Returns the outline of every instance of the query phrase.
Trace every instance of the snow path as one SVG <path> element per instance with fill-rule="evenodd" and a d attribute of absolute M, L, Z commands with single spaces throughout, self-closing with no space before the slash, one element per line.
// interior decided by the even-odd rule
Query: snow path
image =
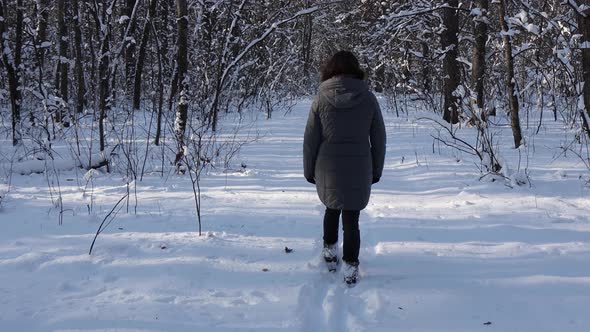
<path fill-rule="evenodd" d="M 361 280 L 353 289 L 342 284 L 341 272 L 327 273 L 320 259 L 322 207 L 313 188 L 302 179 L 301 143 L 309 100 L 304 100 L 288 115 L 275 114 L 272 120 L 255 122 L 263 135 L 258 141 L 245 147 L 235 163 L 247 165 L 245 172 L 213 173 L 203 180 L 204 236 L 198 238 L 190 183 L 185 177 L 171 176 L 164 180 L 153 174 L 138 184 L 138 214 L 121 212 L 107 231 L 99 237 L 92 257 L 86 254 L 97 226 L 126 190 L 119 176 L 96 174 L 93 188 L 85 190 L 77 170 L 62 173 L 61 189 L 66 210 L 63 226 L 57 226 L 58 210 L 53 209 L 44 175 L 15 176 L 0 209 L 0 331 L 135 331 L 466 331 L 587 331 L 590 324 L 590 209 L 587 186 L 579 178 L 589 173 L 575 157 L 556 158 L 563 135 L 559 124 L 547 122 L 540 135 L 529 137 L 532 146 L 527 155 L 532 186 L 509 188 L 501 183 L 482 182 L 471 158 L 443 147 L 433 146 L 431 134 L 436 135 L 430 124 L 386 114 L 389 142 L 384 178 L 374 188 L 370 205 L 361 213 Z M 501 154 L 515 170 L 518 152 L 504 147 Z M 497 134 L 510 144 L 509 130 Z"/>

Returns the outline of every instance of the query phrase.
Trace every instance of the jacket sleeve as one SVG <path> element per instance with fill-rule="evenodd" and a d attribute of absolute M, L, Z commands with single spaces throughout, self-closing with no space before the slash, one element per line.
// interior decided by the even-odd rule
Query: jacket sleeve
<path fill-rule="evenodd" d="M 303 148 L 304 175 L 306 179 L 315 179 L 315 166 L 318 152 L 321 141 L 321 124 L 318 109 L 318 102 L 317 97 L 312 104 L 311 110 L 310 110 L 305 130 Z"/>
<path fill-rule="evenodd" d="M 376 97 L 373 94 L 372 98 L 375 109 L 370 130 L 370 137 L 372 160 L 373 170 L 373 178 L 377 179 L 381 178 L 384 166 L 386 147 L 386 132 L 383 117 Z"/>

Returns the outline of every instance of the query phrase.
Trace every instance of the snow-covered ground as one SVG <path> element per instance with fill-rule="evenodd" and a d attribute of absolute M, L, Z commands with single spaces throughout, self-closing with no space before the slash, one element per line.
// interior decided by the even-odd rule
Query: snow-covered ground
<path fill-rule="evenodd" d="M 137 184 L 138 214 L 125 207 L 98 240 L 91 256 L 87 252 L 98 225 L 126 191 L 121 175 L 94 173 L 91 187 L 86 188 L 80 169 L 60 172 L 60 185 L 65 212 L 62 226 L 58 225 L 59 210 L 52 206 L 46 175 L 12 175 L 10 191 L 2 198 L 0 210 L 0 331 L 192 331 L 587 331 L 590 327 L 590 192 L 584 180 L 589 172 L 572 153 L 562 157 L 560 147 L 566 140 L 560 123 L 546 122 L 537 136 L 533 127 L 527 132 L 528 148 L 520 150 L 521 170 L 527 169 L 531 185 L 509 186 L 502 181 L 481 180 L 473 158 L 432 142 L 437 132 L 430 122 L 387 113 L 388 151 L 383 179 L 375 186 L 371 202 L 361 215 L 361 277 L 355 288 L 344 287 L 339 274 L 325 272 L 319 258 L 323 208 L 312 187 L 302 177 L 301 144 L 310 100 L 303 100 L 286 116 L 276 113 L 271 120 L 258 120 L 257 127 L 263 136 L 244 148 L 234 162 L 246 164 L 245 172 L 212 172 L 203 179 L 203 236 L 198 238 L 192 190 L 188 176 L 151 174 Z M 510 148 L 510 128 L 498 128 L 502 158 L 516 172 L 520 153 Z M 8 152 L 7 141 L 1 142 L 4 153 Z M 473 129 L 465 129 L 465 136 L 473 135 Z M 0 189 L 6 191 L 7 178 Z"/>

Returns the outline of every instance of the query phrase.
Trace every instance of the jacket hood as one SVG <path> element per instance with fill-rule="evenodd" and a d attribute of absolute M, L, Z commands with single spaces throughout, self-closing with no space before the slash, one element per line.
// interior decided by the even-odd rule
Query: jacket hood
<path fill-rule="evenodd" d="M 349 77 L 340 77 L 331 78 L 323 82 L 320 86 L 320 95 L 333 106 L 337 108 L 352 108 L 362 102 L 367 98 L 368 86 L 365 81 Z"/>

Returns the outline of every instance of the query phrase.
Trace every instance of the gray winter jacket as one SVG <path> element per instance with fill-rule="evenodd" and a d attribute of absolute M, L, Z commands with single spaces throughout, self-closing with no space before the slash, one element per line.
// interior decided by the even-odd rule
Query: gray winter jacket
<path fill-rule="evenodd" d="M 322 82 L 318 95 L 312 105 L 305 131 L 303 148 L 304 174 L 306 179 L 315 181 L 319 198 L 326 207 L 334 209 L 351 210 L 362 210 L 367 206 L 370 195 L 372 180 L 381 178 L 384 165 L 386 142 L 386 135 L 382 115 L 376 98 L 369 90 L 365 81 L 347 77 L 335 77 Z"/>

